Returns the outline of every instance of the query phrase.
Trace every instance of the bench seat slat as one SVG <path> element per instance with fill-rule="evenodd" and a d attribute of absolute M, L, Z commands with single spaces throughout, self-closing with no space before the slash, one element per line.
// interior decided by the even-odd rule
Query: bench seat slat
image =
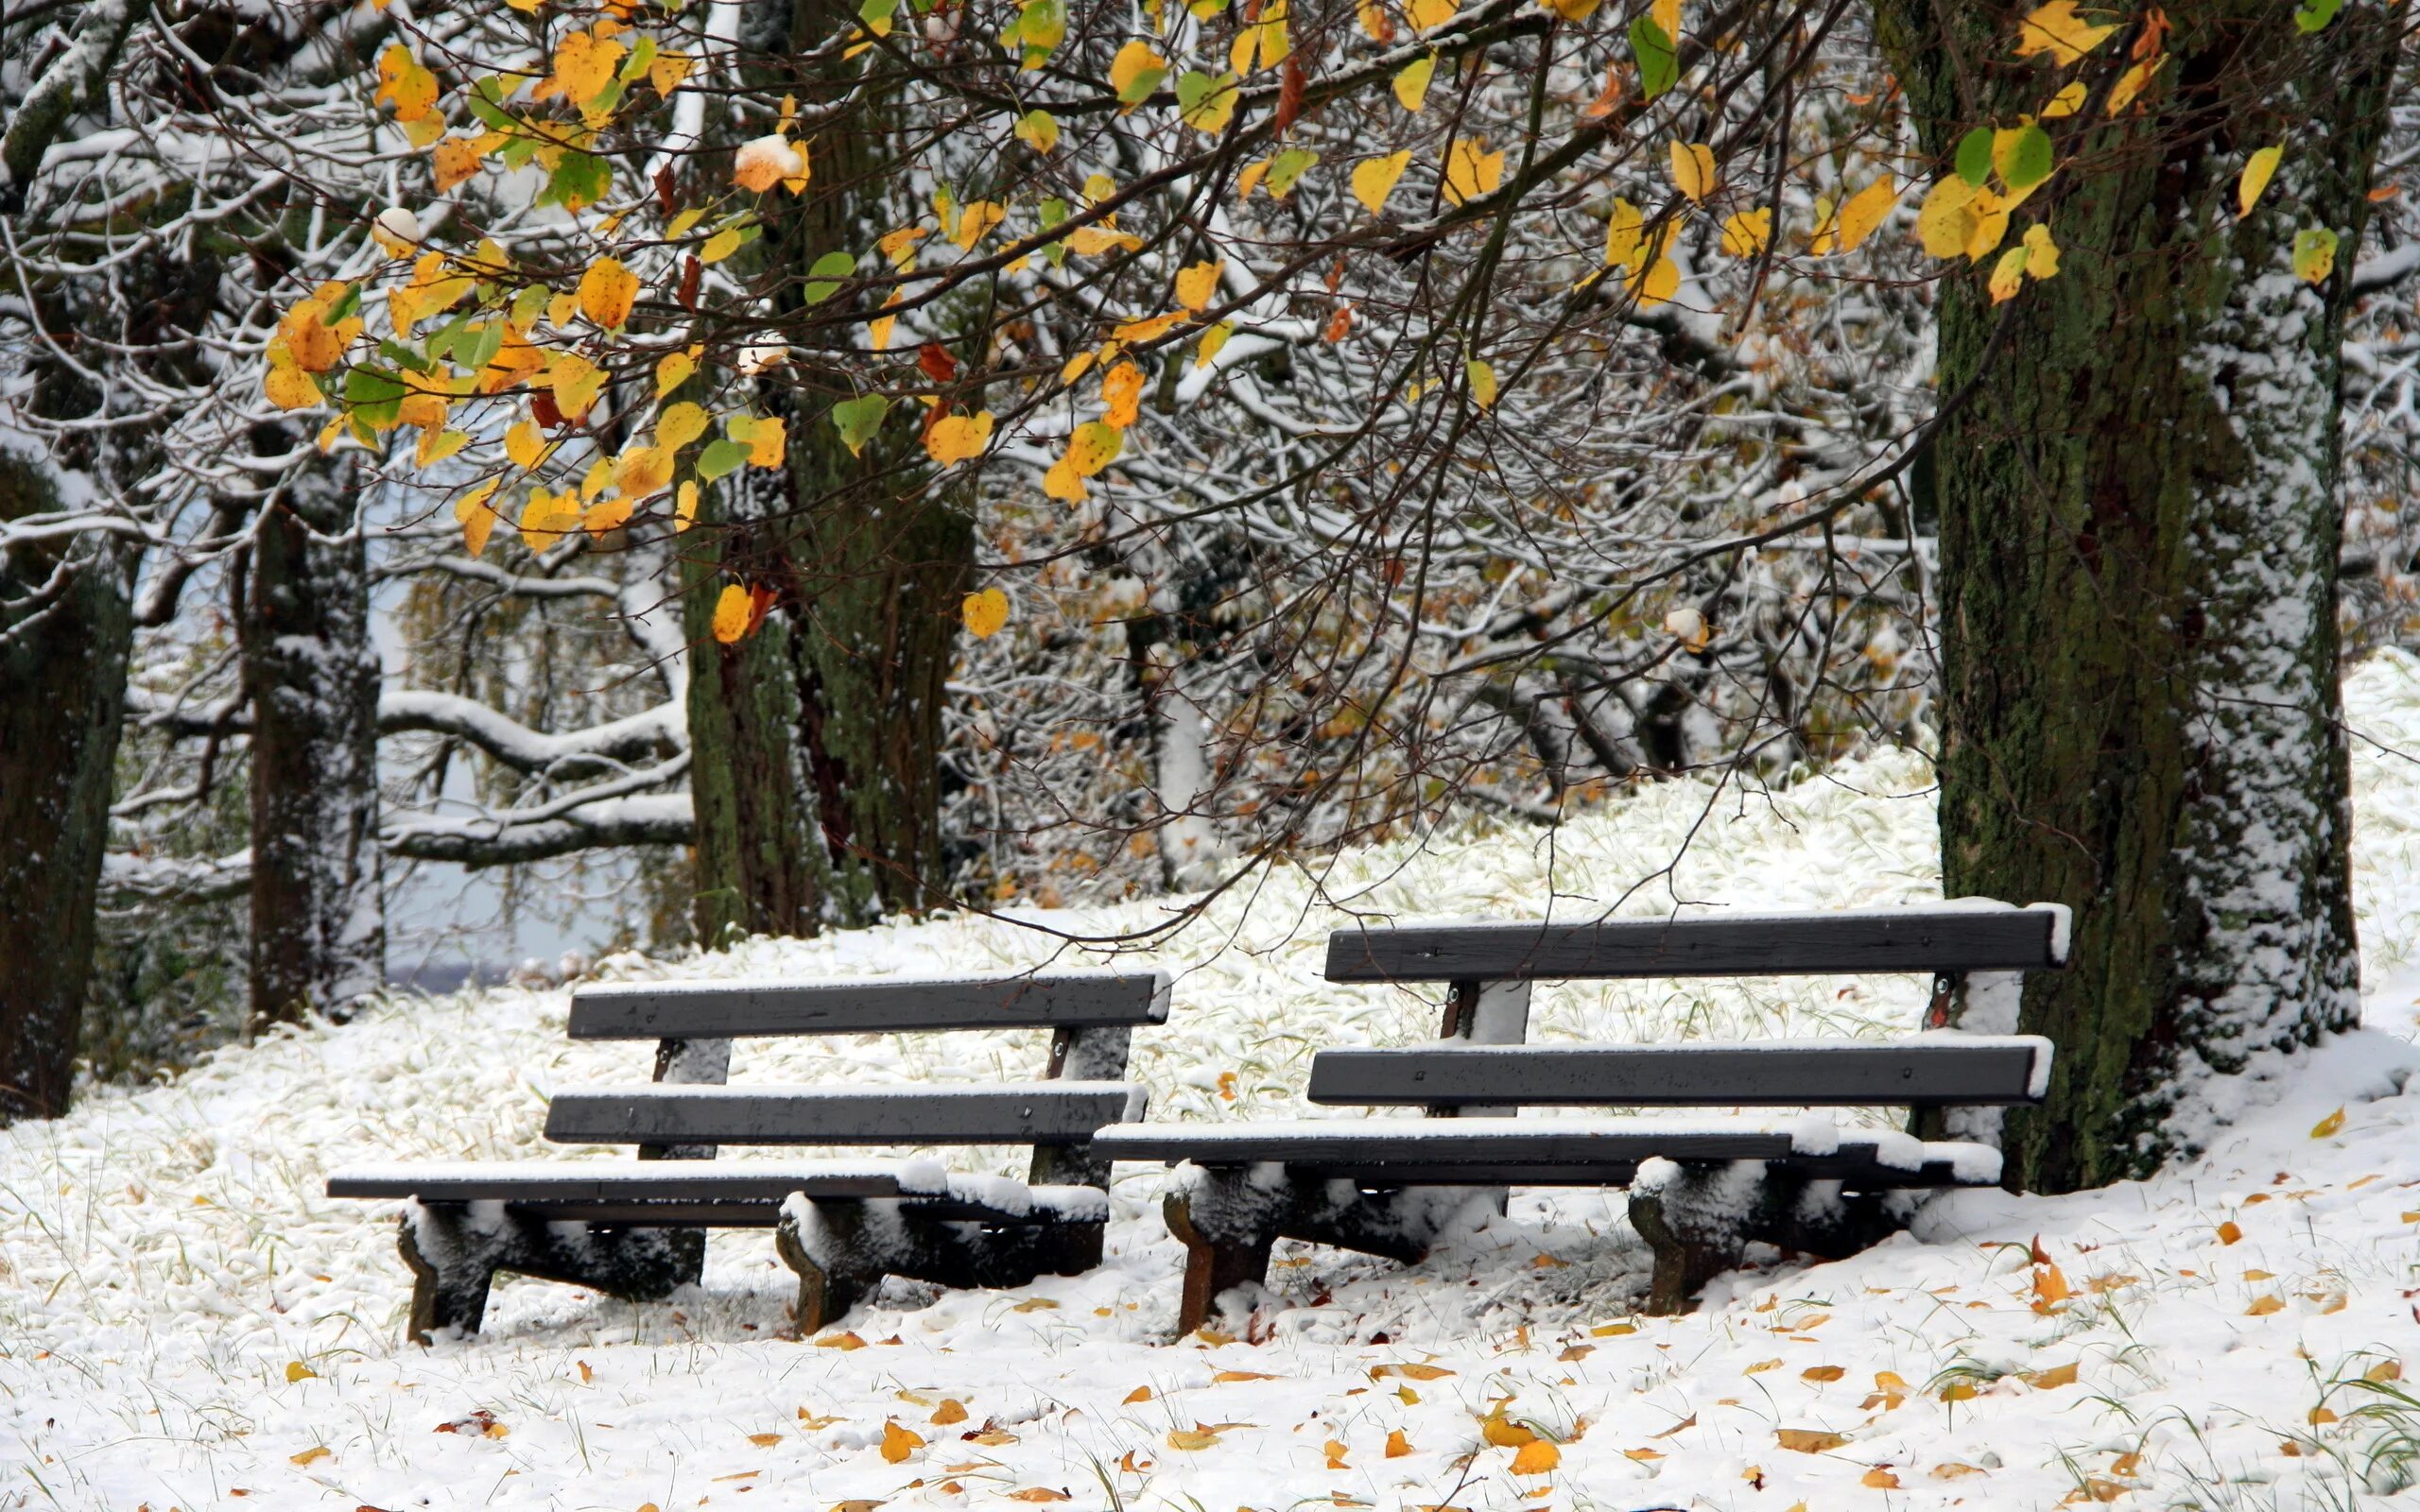
<path fill-rule="evenodd" d="M 795 1191 L 840 1198 L 945 1194 L 946 1175 L 932 1161 L 535 1161 L 435 1162 L 351 1167 L 330 1175 L 328 1195 L 350 1198 L 415 1198 L 430 1201 L 505 1200 L 616 1200 L 778 1201 Z"/>
<path fill-rule="evenodd" d="M 1498 1170 L 1525 1169 L 1532 1174 L 1527 1184 L 1625 1184 L 1639 1162 L 1655 1158 L 1678 1160 L 1785 1160 L 1814 1176 L 1902 1174 L 1920 1185 L 1927 1167 L 1939 1164 L 1963 1183 L 1997 1180 L 1999 1153 L 1977 1144 L 1921 1142 L 1894 1131 L 1835 1128 L 1820 1120 L 1709 1119 L 1685 1121 L 1643 1119 L 1378 1118 L 1256 1122 L 1207 1126 L 1137 1123 L 1101 1131 L 1094 1149 L 1114 1159 L 1223 1166 L 1275 1162 L 1310 1174 L 1371 1174 L 1404 1182 L 1498 1183 Z M 1538 1181 L 1535 1173 L 1557 1167 L 1571 1173 L 1568 1180 Z"/>
<path fill-rule="evenodd" d="M 927 1217 L 1005 1223 L 1106 1220 L 1107 1194 L 1088 1187 L 1031 1186 L 1009 1178 L 951 1172 L 931 1159 L 880 1161 L 727 1162 L 641 1161 L 429 1163 L 357 1167 L 337 1171 L 327 1181 L 331 1197 L 410 1199 L 436 1206 L 490 1201 L 551 1219 L 666 1227 L 772 1227 L 794 1195 L 815 1200 L 899 1199 Z"/>
<path fill-rule="evenodd" d="M 1668 1045 L 1564 1045 L 1321 1051 L 1314 1057 L 1307 1097 L 1321 1105 L 1698 1107 L 2014 1106 L 2039 1102 L 2046 1092 L 2051 1045 L 2040 1037 L 1941 1036 L 1880 1042 L 1802 1040 Z"/>
<path fill-rule="evenodd" d="M 866 1032 L 908 1032 L 1029 1027 L 1075 1028 L 1147 1025 L 1167 1021 L 1171 981 L 1165 971 L 1127 972 L 1076 971 L 1011 977 L 888 977 L 810 983 L 758 981 L 612 984 L 581 987 L 575 992 L 567 1033 L 575 1040 L 655 1039 L 720 1039 Z"/>
<path fill-rule="evenodd" d="M 1615 920 L 1567 924 L 1539 922 L 1448 922 L 1338 931 L 1329 936 L 1325 975 L 1336 982 L 1565 980 L 1648 977 L 1738 976 L 2044 970 L 2063 967 L 2066 910 L 2056 904 L 2024 907 L 1930 907 Z"/>
<path fill-rule="evenodd" d="M 888 1089 L 766 1086 L 709 1087 L 659 1085 L 558 1093 L 551 1101 L 545 1129 L 547 1139 L 567 1143 L 909 1144 L 1057 1144 L 1081 1142 L 1105 1125 L 1138 1118 L 1145 1108 L 1145 1091 L 1136 1083 L 1055 1081 L 942 1089 L 906 1087 Z"/>

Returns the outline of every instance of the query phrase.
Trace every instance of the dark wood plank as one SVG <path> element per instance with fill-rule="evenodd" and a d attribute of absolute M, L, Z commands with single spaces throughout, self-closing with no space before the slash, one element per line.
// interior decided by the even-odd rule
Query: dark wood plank
<path fill-rule="evenodd" d="M 1880 1043 L 1847 1041 L 1775 1041 L 1745 1044 L 1472 1047 L 1322 1051 L 1313 1058 L 1308 1100 L 1326 1105 L 1697 1107 L 2013 1106 L 2035 1102 L 2036 1060 L 2048 1065 L 2048 1040 L 2011 1038 L 1963 1042 L 1943 1040 Z"/>
<path fill-rule="evenodd" d="M 1484 981 L 2040 970 L 2065 966 L 2053 952 L 2055 913 L 2048 907 L 2000 910 L 1893 909 L 1554 924 L 1532 921 L 1338 931 L 1329 937 L 1325 976 L 1339 982 Z"/>
<path fill-rule="evenodd" d="M 1152 1024 L 1167 1021 L 1170 991 L 1168 975 L 1159 971 L 1121 973 L 1077 971 L 998 977 L 918 977 L 807 983 L 726 982 L 614 984 L 582 987 L 574 993 L 568 1033 L 579 1040 L 643 1039 L 703 1040 L 847 1033 Z"/>
<path fill-rule="evenodd" d="M 1639 1163 L 1651 1157 L 1690 1162 L 1757 1159 L 1815 1179 L 1839 1179 L 1862 1189 L 1967 1185 L 1945 1158 L 1905 1167 L 1882 1163 L 1876 1142 L 1846 1133 L 1835 1150 L 1820 1155 L 1797 1155 L 1789 1133 L 1676 1126 L 1613 1133 L 1557 1131 L 1547 1125 L 1524 1129 L 1498 1124 L 1465 1133 L 1454 1123 L 1432 1124 L 1418 1132 L 1357 1134 L 1347 1121 L 1332 1134 L 1278 1126 L 1260 1132 L 1242 1125 L 1188 1130 L 1167 1125 L 1103 1130 L 1095 1146 L 1122 1160 L 1189 1161 L 1213 1168 L 1273 1162 L 1301 1177 L 1352 1178 L 1373 1186 L 1623 1186 L 1633 1180 Z"/>
<path fill-rule="evenodd" d="M 427 1201 L 515 1200 L 586 1201 L 664 1200 L 778 1202 L 794 1192 L 834 1197 L 885 1197 L 946 1192 L 945 1182 L 902 1182 L 898 1172 L 874 1162 L 812 1163 L 790 1167 L 760 1162 L 707 1165 L 703 1162 L 529 1162 L 401 1164 L 338 1170 L 327 1179 L 328 1196 L 351 1198 L 417 1198 Z"/>
<path fill-rule="evenodd" d="M 642 1087 L 561 1093 L 551 1102 L 545 1133 L 550 1140 L 570 1143 L 701 1143 L 753 1144 L 917 1144 L 1062 1143 L 1087 1139 L 1101 1126 L 1139 1117 L 1146 1102 L 1142 1088 L 1132 1083 L 1058 1082 L 1025 1085 L 983 1085 L 947 1090 L 906 1088 L 880 1091 L 816 1087 Z"/>

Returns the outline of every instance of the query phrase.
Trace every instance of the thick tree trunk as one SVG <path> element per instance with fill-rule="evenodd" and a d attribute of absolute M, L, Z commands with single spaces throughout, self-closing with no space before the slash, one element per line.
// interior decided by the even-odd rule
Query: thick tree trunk
<path fill-rule="evenodd" d="M 694 924 L 700 945 L 713 950 L 745 935 L 810 936 L 821 928 L 830 869 L 800 747 L 797 688 L 791 672 L 794 627 L 787 614 L 771 613 L 754 633 L 734 644 L 719 644 L 711 633 L 713 605 L 725 584 L 775 582 L 787 576 L 786 556 L 769 537 L 769 522 L 786 515 L 787 480 L 746 469 L 720 481 L 700 527 L 685 534 L 683 558 L 684 628 L 692 646 L 687 709 L 691 742 L 691 789 L 696 829 Z"/>
<path fill-rule="evenodd" d="M 832 372 L 802 384 L 798 368 L 778 368 L 759 386 L 770 408 L 787 420 L 787 474 L 776 491 L 744 472 L 723 481 L 721 541 L 696 553 L 684 577 L 687 627 L 696 646 L 690 698 L 701 942 L 718 944 L 730 928 L 803 934 L 942 902 L 939 811 L 942 702 L 973 558 L 972 520 L 950 501 L 928 491 L 914 434 L 900 415 L 859 456 L 851 455 L 827 417 Z M 865 247 L 908 215 L 909 186 L 882 156 L 890 144 L 868 125 L 875 110 L 856 129 L 817 137 L 811 188 L 773 218 L 752 254 L 801 275 L 826 251 Z M 822 0 L 757 5 L 750 15 L 751 41 L 773 50 L 806 55 L 856 12 Z M 714 598 L 732 581 L 772 589 L 776 606 L 747 641 L 721 647 L 707 633 Z M 862 60 L 833 60 L 831 89 L 852 88 Z M 816 104 L 815 78 L 801 102 Z M 800 298 L 796 276 L 783 298 Z"/>
<path fill-rule="evenodd" d="M 356 493 L 349 469 L 305 464 L 272 503 L 254 536 L 240 627 L 243 673 L 252 713 L 250 985 L 252 1023 L 294 1022 L 313 1011 L 340 1014 L 384 982 L 384 922 L 377 826 L 376 714 L 380 667 L 371 638 L 365 543 L 356 516 Z"/>
<path fill-rule="evenodd" d="M 1968 1005 L 1968 1027 L 2048 1033 L 2059 1046 L 2048 1107 L 2006 1120 L 2011 1183 L 2061 1191 L 2140 1174 L 2205 1135 L 2298 1051 L 2358 1017 L 2336 620 L 2339 335 L 2394 51 L 2386 19 L 2358 6 L 2315 38 L 2299 35 L 2286 8 L 2240 0 L 2168 6 L 2169 60 L 2140 114 L 2054 121 L 2062 169 L 2019 213 L 2010 245 L 2031 218 L 2048 220 L 2064 252 L 2057 276 L 1993 307 L 1980 267 L 1954 267 L 1942 282 L 1938 384 L 1945 397 L 1976 387 L 1941 430 L 1923 480 L 1940 518 L 1944 695 L 1942 841 L 1946 892 L 2067 903 L 2076 910 L 2073 970 L 2029 977 L 2016 1013 L 1996 1000 Z M 1932 151 L 1945 152 L 1966 128 L 2038 110 L 2055 84 L 2043 70 L 2007 63 L 2018 9 L 1880 0 L 1881 30 Z M 2342 238 L 2334 277 L 2312 287 L 2290 269 L 2295 230 L 2324 225 Z M 2282 142 L 2287 163 L 2253 216 L 2237 215 L 2237 179 L 2251 150 Z M 2088 80 L 2123 67 L 2130 27 L 2083 66 Z"/>
<path fill-rule="evenodd" d="M 0 556 L 0 1125 L 21 1117 L 55 1117 L 66 1111 L 94 952 L 95 895 L 104 856 L 133 623 L 131 593 L 138 553 L 114 537 L 91 534 L 57 549 L 23 547 Z M 0 520 L 56 508 L 56 493 L 35 465 L 0 453 Z"/>

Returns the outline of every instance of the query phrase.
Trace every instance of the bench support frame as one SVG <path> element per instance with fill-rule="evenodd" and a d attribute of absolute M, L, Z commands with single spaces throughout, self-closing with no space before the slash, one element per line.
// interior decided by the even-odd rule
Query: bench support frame
<path fill-rule="evenodd" d="M 1840 1180 L 1811 1178 L 1780 1161 L 1679 1163 L 1658 1180 L 1644 1172 L 1629 1191 L 1628 1209 L 1633 1227 L 1653 1252 L 1654 1264 L 1645 1313 L 1659 1317 L 1692 1312 L 1706 1283 L 1719 1274 L 1739 1267 L 1749 1244 L 1758 1242 L 1831 1260 L 1849 1258 L 1901 1227 L 1882 1193 L 1843 1194 Z"/>
<path fill-rule="evenodd" d="M 786 1205 L 776 1234 L 777 1251 L 800 1279 L 796 1325 L 803 1336 L 838 1320 L 876 1289 L 885 1275 L 896 1275 L 958 1288 L 1004 1288 L 1026 1285 L 1043 1274 L 1075 1275 L 1098 1266 L 1104 1253 L 1105 1223 L 1036 1216 L 1031 1222 L 994 1225 L 924 1215 L 911 1199 L 810 1198 L 801 1195 Z M 1053 1030 L 1045 1080 L 1115 1081 L 1125 1078 L 1131 1046 L 1131 1026 L 1061 1026 Z M 1028 1169 L 1028 1185 L 1084 1185 L 1108 1190 L 1112 1165 L 1087 1143 L 1036 1145 Z"/>
<path fill-rule="evenodd" d="M 495 1273 L 506 1271 L 582 1286 L 626 1300 L 652 1302 L 698 1280 L 702 1268 L 704 1231 L 555 1222 L 492 1203 L 410 1207 L 399 1221 L 398 1250 L 414 1278 L 407 1333 L 412 1342 L 429 1346 L 441 1332 L 464 1338 L 478 1333 Z"/>

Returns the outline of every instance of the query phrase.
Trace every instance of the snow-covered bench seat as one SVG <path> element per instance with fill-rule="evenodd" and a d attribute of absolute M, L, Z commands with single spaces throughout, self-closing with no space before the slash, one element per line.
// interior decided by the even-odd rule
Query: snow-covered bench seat
<path fill-rule="evenodd" d="M 1328 942 L 1331 981 L 1451 984 L 1439 1048 L 1322 1051 L 1314 1057 L 1309 1098 L 1331 1106 L 1423 1106 L 1429 1115 L 1201 1125 L 1134 1123 L 1100 1131 L 1093 1148 L 1113 1160 L 1159 1160 L 1180 1168 L 1164 1205 L 1169 1228 L 1189 1248 L 1181 1327 L 1198 1328 L 1225 1290 L 1264 1280 L 1273 1240 L 1288 1236 L 1416 1262 L 1474 1197 L 1501 1206 L 1510 1186 L 1626 1186 L 1634 1223 L 1656 1253 L 1650 1311 L 1682 1312 L 1712 1275 L 1737 1265 L 1751 1240 L 1829 1255 L 1853 1252 L 1893 1228 L 1892 1192 L 1998 1182 L 2001 1158 L 1992 1144 L 1842 1126 L 1825 1116 L 1518 1118 L 1521 1107 L 1988 1108 L 2041 1102 L 2047 1092 L 2052 1047 L 2037 1036 L 1967 1034 L 1940 1027 L 1962 984 L 1972 1018 L 2013 1014 L 2019 973 L 2066 966 L 2067 917 L 2064 907 L 1964 902 L 1934 907 L 1590 923 L 1453 923 L 1337 932 Z M 1657 1045 L 1525 1045 L 1530 987 L 1535 980 L 1881 973 L 1931 973 L 1927 1032 L 1889 1041 L 1806 1040 Z"/>
<path fill-rule="evenodd" d="M 338 1171 L 328 1181 L 331 1197 L 406 1199 L 399 1246 L 415 1278 L 409 1332 L 424 1343 L 440 1332 L 476 1332 L 497 1271 L 544 1277 L 634 1300 L 655 1300 L 701 1277 L 705 1228 L 773 1228 L 779 1251 L 800 1277 L 799 1328 L 810 1331 L 841 1314 L 888 1273 L 959 1286 L 1019 1286 L 1046 1272 L 1075 1274 L 1099 1263 L 1110 1164 L 1090 1146 L 1099 1127 L 1142 1116 L 1146 1094 L 1124 1077 L 1132 1028 L 1166 1022 L 1170 984 L 1165 972 L 1064 971 L 1002 978 L 887 978 L 811 984 L 748 982 L 586 986 L 575 992 L 568 1029 L 572 1039 L 657 1040 L 654 1084 L 562 1092 L 549 1104 L 546 1136 L 562 1143 L 638 1145 L 637 1160 L 374 1165 Z M 1053 1032 L 1043 1081 L 933 1088 L 727 1085 L 734 1039 L 809 1034 L 935 1031 L 1046 1027 Z M 716 1161 L 719 1145 L 949 1145 L 998 1143 L 1033 1146 L 1028 1180 L 951 1173 L 931 1158 Z"/>

